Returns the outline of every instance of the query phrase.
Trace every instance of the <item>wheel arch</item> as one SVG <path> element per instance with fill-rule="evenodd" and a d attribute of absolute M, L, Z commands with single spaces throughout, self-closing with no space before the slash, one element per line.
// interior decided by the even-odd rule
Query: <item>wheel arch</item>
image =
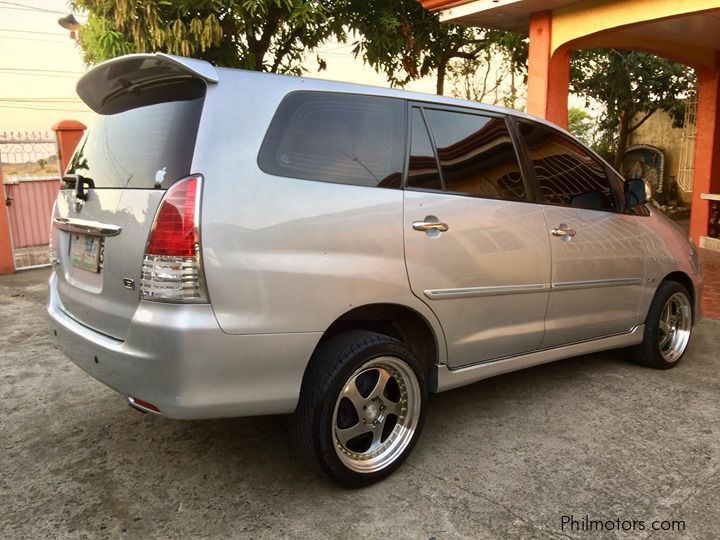
<path fill-rule="evenodd" d="M 405 343 L 413 352 L 425 370 L 430 390 L 435 392 L 436 384 L 436 366 L 440 361 L 443 336 L 437 334 L 432 325 L 426 317 L 413 308 L 401 304 L 387 303 L 376 303 L 355 307 L 339 316 L 325 331 L 316 348 L 326 340 L 339 333 L 351 330 L 368 330 L 389 336 Z"/>
<path fill-rule="evenodd" d="M 690 296 L 690 300 L 694 316 L 693 319 L 697 319 L 698 302 L 696 296 L 696 292 L 693 280 L 691 279 L 689 275 L 681 271 L 675 271 L 666 275 L 661 282 L 664 281 L 674 281 L 684 286 L 687 290 Z"/>

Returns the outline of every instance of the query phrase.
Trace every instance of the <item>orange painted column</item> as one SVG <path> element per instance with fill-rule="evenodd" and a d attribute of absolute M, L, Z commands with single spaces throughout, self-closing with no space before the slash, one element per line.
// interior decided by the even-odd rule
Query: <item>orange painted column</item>
<path fill-rule="evenodd" d="M 0 208 L 0 274 L 14 273 L 15 268 L 11 235 L 8 212 L 6 202 L 6 195 L 4 187 L 4 181 L 1 164 L 0 166 L 0 200 L 3 204 Z"/>
<path fill-rule="evenodd" d="M 720 124 L 717 117 L 720 112 L 720 70 L 717 66 L 715 69 L 704 69 L 698 71 L 699 82 L 698 89 L 698 105 L 696 121 L 697 130 L 695 148 L 693 188 L 690 227 L 690 237 L 694 244 L 698 246 L 700 236 L 707 235 L 710 205 L 708 200 L 701 199 L 701 193 L 720 193 Z"/>
<path fill-rule="evenodd" d="M 531 15 L 529 29 L 528 90 L 528 113 L 544 118 L 567 129 L 568 121 L 568 100 L 570 76 L 570 49 L 563 47 L 552 53 L 552 12 L 547 11 Z"/>
<path fill-rule="evenodd" d="M 60 174 L 63 174 L 77 145 L 81 139 L 87 127 L 80 122 L 75 120 L 63 120 L 53 125 L 52 129 L 56 134 L 59 161 L 60 165 Z"/>

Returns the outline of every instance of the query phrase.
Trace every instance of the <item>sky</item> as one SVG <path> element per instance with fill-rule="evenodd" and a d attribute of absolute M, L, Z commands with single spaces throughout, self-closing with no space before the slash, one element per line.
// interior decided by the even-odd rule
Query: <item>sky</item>
<path fill-rule="evenodd" d="M 48 132 L 56 122 L 65 119 L 75 119 L 87 124 L 92 121 L 92 113 L 76 95 L 75 83 L 89 68 L 84 65 L 80 49 L 70 37 L 68 31 L 59 26 L 58 19 L 70 13 L 66 0 L 15 0 L 0 2 L 0 132 Z M 351 54 L 352 44 L 327 43 L 320 47 L 321 56 L 326 60 L 328 68 L 318 73 L 314 55 L 308 56 L 306 76 L 383 86 L 388 85 L 384 78 Z M 411 83 L 407 88 L 411 90 L 433 93 L 435 83 L 431 77 Z M 77 15 L 78 20 L 83 21 L 82 15 Z"/>
<path fill-rule="evenodd" d="M 49 131 L 53 124 L 62 119 L 76 119 L 86 123 L 91 119 L 92 115 L 75 93 L 75 82 L 86 70 L 79 50 L 67 32 L 56 21 L 70 12 L 65 0 L 18 0 L 14 1 L 0 1 L 0 132 L 34 131 L 39 132 Z"/>

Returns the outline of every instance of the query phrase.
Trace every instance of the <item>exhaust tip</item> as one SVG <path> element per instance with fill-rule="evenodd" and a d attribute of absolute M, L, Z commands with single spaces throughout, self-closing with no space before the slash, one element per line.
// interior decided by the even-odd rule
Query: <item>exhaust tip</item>
<path fill-rule="evenodd" d="M 160 415 L 161 413 L 158 407 L 152 404 L 143 400 L 132 397 L 127 397 L 129 406 L 143 413 L 150 413 Z"/>

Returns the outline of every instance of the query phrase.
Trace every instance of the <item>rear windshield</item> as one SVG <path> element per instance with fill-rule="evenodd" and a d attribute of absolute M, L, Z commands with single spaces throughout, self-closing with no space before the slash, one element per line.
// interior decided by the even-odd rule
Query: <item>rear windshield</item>
<path fill-rule="evenodd" d="M 141 189 L 166 188 L 189 174 L 205 92 L 205 83 L 197 79 L 186 79 L 145 88 L 115 98 L 117 113 L 97 115 L 78 146 L 67 169 L 64 187 L 73 187 L 75 174 L 92 179 L 96 188 L 114 188 Z"/>

